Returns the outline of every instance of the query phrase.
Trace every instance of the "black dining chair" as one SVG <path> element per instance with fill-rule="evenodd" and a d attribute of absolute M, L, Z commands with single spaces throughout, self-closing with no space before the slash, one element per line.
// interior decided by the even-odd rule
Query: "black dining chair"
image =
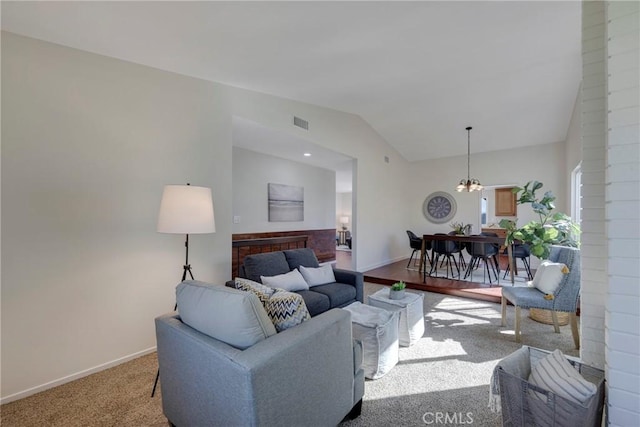
<path fill-rule="evenodd" d="M 432 258 L 431 268 L 429 274 L 431 277 L 435 271 L 437 277 L 437 271 L 438 261 L 442 258 L 442 262 L 446 267 L 446 277 L 449 278 L 449 272 L 451 272 L 451 278 L 454 278 L 453 266 L 456 270 L 458 279 L 460 276 L 460 270 L 455 255 L 459 254 L 460 250 L 457 242 L 446 240 L 432 240 Z M 448 234 L 442 233 L 436 233 L 436 235 L 441 235 L 445 236 Z"/>
<path fill-rule="evenodd" d="M 471 255 L 471 259 L 466 270 L 464 278 L 465 279 L 470 276 L 473 281 L 473 271 L 478 268 L 482 261 L 484 265 L 483 274 L 483 282 L 485 282 L 488 275 L 490 283 L 493 283 L 492 275 L 492 271 L 496 281 L 499 281 L 499 265 L 497 259 L 497 255 L 499 251 L 497 244 L 480 242 L 471 242 L 466 245 L 467 252 Z M 480 234 L 473 237 L 481 237 L 484 235 Z"/>
<path fill-rule="evenodd" d="M 422 238 L 418 237 L 416 234 L 409 230 L 406 230 L 409 239 L 410 247 L 413 250 L 409 259 L 409 261 L 406 268 L 409 268 L 416 252 L 421 252 L 422 248 Z M 419 255 L 422 256 L 422 254 Z"/>
<path fill-rule="evenodd" d="M 528 244 L 524 243 L 515 242 L 512 246 L 512 256 L 515 268 L 515 274 L 517 275 L 518 271 L 516 263 L 519 258 L 521 260 L 525 268 L 527 274 L 528 280 L 533 280 L 533 275 L 531 271 L 530 264 L 530 248 Z M 504 279 L 510 271 L 510 266 L 508 263 L 503 278 Z M 504 254 L 507 254 L 507 250 L 505 247 Z"/>

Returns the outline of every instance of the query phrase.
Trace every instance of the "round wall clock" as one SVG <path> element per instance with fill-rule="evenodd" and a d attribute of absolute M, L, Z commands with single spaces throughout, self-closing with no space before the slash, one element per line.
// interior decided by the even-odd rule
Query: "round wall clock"
<path fill-rule="evenodd" d="M 454 197 L 448 193 L 439 191 L 441 192 L 435 192 L 427 196 L 423 204 L 423 215 L 431 222 L 440 224 L 450 221 L 455 215 L 457 207 Z"/>

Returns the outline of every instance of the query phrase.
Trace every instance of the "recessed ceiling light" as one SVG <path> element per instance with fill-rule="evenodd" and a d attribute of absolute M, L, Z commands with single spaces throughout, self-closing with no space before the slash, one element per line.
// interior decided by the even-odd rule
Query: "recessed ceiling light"
<path fill-rule="evenodd" d="M 303 155 L 306 157 L 310 157 L 311 155 L 311 153 L 304 153 Z"/>

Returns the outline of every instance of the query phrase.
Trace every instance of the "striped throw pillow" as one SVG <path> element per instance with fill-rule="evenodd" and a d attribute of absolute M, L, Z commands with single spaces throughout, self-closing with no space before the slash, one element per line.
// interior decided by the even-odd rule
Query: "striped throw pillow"
<path fill-rule="evenodd" d="M 584 379 L 581 375 L 566 358 L 560 350 L 556 349 L 532 367 L 529 382 L 543 389 L 550 391 L 556 395 L 575 403 L 583 404 L 597 393 L 597 389 L 596 385 Z M 546 398 L 539 393 L 534 393 L 538 398 L 546 400 Z"/>

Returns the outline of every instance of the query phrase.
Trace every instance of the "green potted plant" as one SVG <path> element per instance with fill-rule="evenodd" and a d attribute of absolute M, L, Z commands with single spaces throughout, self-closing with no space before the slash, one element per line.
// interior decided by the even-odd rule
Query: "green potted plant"
<path fill-rule="evenodd" d="M 400 281 L 395 283 L 391 286 L 389 294 L 389 298 L 393 300 L 399 300 L 404 298 L 406 285 L 403 281 Z"/>
<path fill-rule="evenodd" d="M 515 221 L 507 219 L 500 220 L 500 226 L 506 230 L 506 245 L 511 245 L 515 239 L 529 245 L 531 254 L 541 259 L 548 259 L 551 245 L 557 245 L 579 247 L 580 226 L 567 215 L 559 212 L 553 212 L 555 206 L 554 202 L 556 198 L 551 191 L 547 191 L 540 199 L 535 193 L 544 185 L 537 181 L 530 181 L 523 187 L 514 187 L 513 192 L 517 194 L 517 205 L 530 204 L 534 212 L 539 215 L 539 220 L 533 220 L 518 229 Z"/>
<path fill-rule="evenodd" d="M 456 235 L 470 235 L 471 233 L 472 225 L 470 224 L 466 224 L 466 225 L 461 222 L 452 222 L 450 225 L 453 229 Z"/>

